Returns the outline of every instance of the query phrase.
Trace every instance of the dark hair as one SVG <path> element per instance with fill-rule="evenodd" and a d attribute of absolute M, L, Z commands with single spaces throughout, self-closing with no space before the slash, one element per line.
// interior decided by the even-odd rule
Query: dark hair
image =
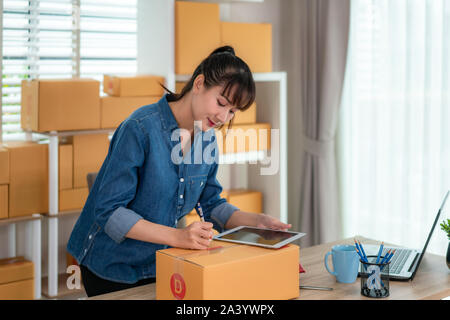
<path fill-rule="evenodd" d="M 205 79 L 204 84 L 207 89 L 217 85 L 223 86 L 222 95 L 227 96 L 231 92 L 232 88 L 236 86 L 233 97 L 229 97 L 231 104 L 235 106 L 241 111 L 245 111 L 252 105 L 255 100 L 256 89 L 252 74 L 249 67 L 243 60 L 236 56 L 233 47 L 229 46 L 223 46 L 214 50 L 208 57 L 203 60 L 195 70 L 191 78 L 182 89 L 181 93 L 174 93 L 161 84 L 160 85 L 169 93 L 168 98 L 169 101 L 175 101 L 179 100 L 188 92 L 192 89 L 194 81 L 198 75 L 203 74 Z M 231 127 L 234 116 L 229 123 L 228 129 L 232 128 Z M 223 126 L 223 123 L 219 128 L 220 130 Z"/>

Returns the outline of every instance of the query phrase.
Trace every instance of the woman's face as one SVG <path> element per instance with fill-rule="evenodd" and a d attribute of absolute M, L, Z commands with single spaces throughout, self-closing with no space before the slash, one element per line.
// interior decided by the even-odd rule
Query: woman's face
<path fill-rule="evenodd" d="M 231 119 L 238 110 L 236 106 L 231 105 L 230 98 L 222 95 L 223 87 L 221 86 L 216 86 L 206 89 L 204 85 L 204 75 L 199 75 L 194 81 L 193 90 L 192 109 L 194 121 L 202 121 L 202 131 L 206 131 L 212 128 L 218 127 Z"/>

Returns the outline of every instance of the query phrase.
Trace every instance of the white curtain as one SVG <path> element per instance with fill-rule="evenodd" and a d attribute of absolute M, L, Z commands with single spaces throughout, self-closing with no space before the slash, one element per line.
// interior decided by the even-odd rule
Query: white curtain
<path fill-rule="evenodd" d="M 446 191 L 450 188 L 450 0 L 352 0 L 348 58 L 338 131 L 338 160 L 343 232 L 347 238 L 358 234 L 383 241 L 422 249 L 424 243 Z M 448 243 L 447 237 L 438 224 L 450 216 L 450 203 L 446 204 L 428 248 L 429 252 L 445 256 Z"/>

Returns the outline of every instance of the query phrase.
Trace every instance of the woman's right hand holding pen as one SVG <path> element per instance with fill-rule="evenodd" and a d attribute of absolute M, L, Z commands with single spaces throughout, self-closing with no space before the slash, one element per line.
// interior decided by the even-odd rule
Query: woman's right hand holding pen
<path fill-rule="evenodd" d="M 212 230 L 213 224 L 209 222 L 202 222 L 194 222 L 188 226 L 182 229 L 177 229 L 178 233 L 176 247 L 180 248 L 191 249 L 206 249 L 208 248 L 214 234 Z"/>

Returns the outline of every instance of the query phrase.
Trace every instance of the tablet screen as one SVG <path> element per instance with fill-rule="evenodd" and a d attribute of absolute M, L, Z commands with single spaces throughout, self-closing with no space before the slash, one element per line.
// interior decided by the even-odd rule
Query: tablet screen
<path fill-rule="evenodd" d="M 256 229 L 245 227 L 235 231 L 228 234 L 222 235 L 219 239 L 226 239 L 238 241 L 241 241 L 258 244 L 273 245 L 292 237 L 297 234 L 274 230 Z"/>

